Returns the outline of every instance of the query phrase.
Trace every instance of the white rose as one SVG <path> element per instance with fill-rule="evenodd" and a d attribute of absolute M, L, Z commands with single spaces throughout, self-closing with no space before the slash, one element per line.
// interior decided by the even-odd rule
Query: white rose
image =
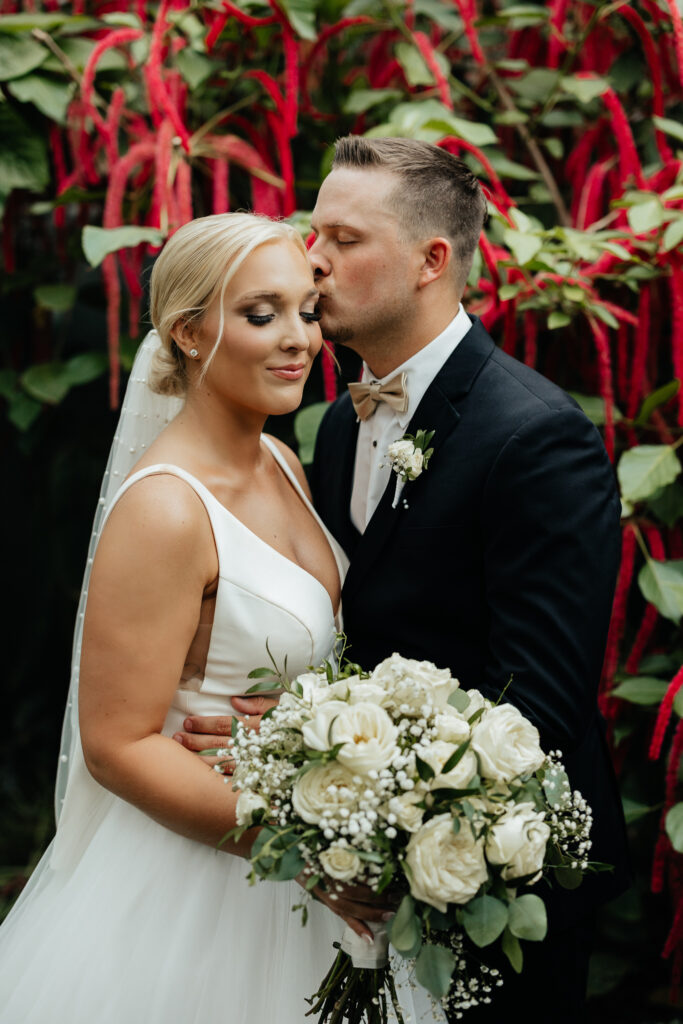
<path fill-rule="evenodd" d="M 348 700 L 351 705 L 361 702 L 367 702 L 376 704 L 381 706 L 385 704 L 388 698 L 386 691 L 381 687 L 367 679 L 363 680 L 359 680 L 358 677 L 353 677 L 358 681 L 349 688 Z"/>
<path fill-rule="evenodd" d="M 343 705 L 344 710 L 340 712 L 333 722 L 330 733 L 333 744 L 344 743 L 338 754 L 338 760 L 354 771 L 367 772 L 373 769 L 379 770 L 388 767 L 396 754 L 398 730 L 385 710 L 376 704 L 368 702 L 361 702 L 351 705 Z"/>
<path fill-rule="evenodd" d="M 386 806 L 385 815 L 389 813 L 395 816 L 397 825 L 402 829 L 408 832 L 416 832 L 421 825 L 425 810 L 417 805 L 424 800 L 424 793 L 417 788 L 391 798 Z"/>
<path fill-rule="evenodd" d="M 405 705 L 409 709 L 401 713 L 420 717 L 423 705 L 428 704 L 438 711 L 443 711 L 448 705 L 448 697 L 459 685 L 458 681 L 452 678 L 449 669 L 439 669 L 431 662 L 404 658 L 396 653 L 386 659 L 376 667 L 371 676 L 372 682 L 384 689 L 388 695 L 386 706 L 390 708 L 401 708 Z"/>
<path fill-rule="evenodd" d="M 387 449 L 387 455 L 393 460 L 402 462 L 413 454 L 414 448 L 413 442 L 408 440 L 398 440 L 390 444 Z"/>
<path fill-rule="evenodd" d="M 311 749 L 324 751 L 329 750 L 332 744 L 330 740 L 330 726 L 332 722 L 339 714 L 348 709 L 348 705 L 344 702 L 337 700 L 331 700 L 317 705 L 313 710 L 313 717 L 302 725 L 302 732 L 305 744 Z"/>
<path fill-rule="evenodd" d="M 326 850 L 320 853 L 320 862 L 326 874 L 332 878 L 342 881 L 350 881 L 359 876 L 363 864 L 354 849 L 332 845 Z"/>
<path fill-rule="evenodd" d="M 492 703 L 482 695 L 480 691 L 474 688 L 465 691 L 469 699 L 469 704 L 464 713 L 468 719 L 479 710 L 483 708 L 491 709 Z"/>
<path fill-rule="evenodd" d="M 312 824 L 320 824 L 323 811 L 330 811 L 333 815 L 344 807 L 350 812 L 357 808 L 357 790 L 353 782 L 353 774 L 337 762 L 333 761 L 323 765 L 315 765 L 297 780 L 292 789 L 292 803 L 295 810 L 305 822 Z"/>
<path fill-rule="evenodd" d="M 423 466 L 423 451 L 417 448 L 405 461 L 405 470 L 410 478 L 414 479 L 421 474 Z"/>
<path fill-rule="evenodd" d="M 455 753 L 457 747 L 441 740 L 434 740 L 428 748 L 419 754 L 422 760 L 428 763 L 435 773 L 435 778 L 430 781 L 430 788 L 446 788 L 460 789 L 465 787 L 477 771 L 477 760 L 472 750 L 468 749 L 457 764 L 448 773 L 442 774 L 443 767 L 451 756 Z"/>
<path fill-rule="evenodd" d="M 546 757 L 540 746 L 538 730 L 511 704 L 501 704 L 486 711 L 472 729 L 472 745 L 479 757 L 481 775 L 487 778 L 507 782 L 521 774 L 536 771 L 543 763 Z"/>
<path fill-rule="evenodd" d="M 488 875 L 484 854 L 483 841 L 475 841 L 468 823 L 463 822 L 457 835 L 453 831 L 453 819 L 450 814 L 442 814 L 433 818 L 412 835 L 407 846 L 406 860 L 411 872 L 410 889 L 413 896 L 445 912 L 449 903 L 464 904 L 473 898 Z"/>
<path fill-rule="evenodd" d="M 240 791 L 236 806 L 236 822 L 238 826 L 247 825 L 251 823 L 254 813 L 259 810 L 268 810 L 268 803 L 262 796 L 249 789 Z"/>
<path fill-rule="evenodd" d="M 491 864 L 505 865 L 501 874 L 505 880 L 513 880 L 527 875 L 536 874 L 528 885 L 540 879 L 547 845 L 551 830 L 545 822 L 543 813 L 536 811 L 532 803 L 522 803 L 517 805 L 510 805 L 497 820 L 489 832 L 486 842 L 486 855 Z"/>
<path fill-rule="evenodd" d="M 456 745 L 459 745 L 470 737 L 470 727 L 464 715 L 448 704 L 443 711 L 436 715 L 434 722 L 438 738 Z"/>

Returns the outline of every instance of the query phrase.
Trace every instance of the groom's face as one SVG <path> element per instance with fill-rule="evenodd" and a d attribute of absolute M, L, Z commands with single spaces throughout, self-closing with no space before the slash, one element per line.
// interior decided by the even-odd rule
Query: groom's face
<path fill-rule="evenodd" d="M 386 200 L 399 181 L 393 173 L 374 168 L 362 169 L 341 167 L 332 171 L 322 184 L 312 217 L 312 228 L 316 237 L 309 253 L 320 295 L 321 326 L 324 338 L 347 345 L 364 357 L 369 345 L 376 346 L 386 339 L 387 343 L 404 331 L 414 311 L 415 279 L 422 260 L 417 246 L 400 237 L 398 216 Z"/>

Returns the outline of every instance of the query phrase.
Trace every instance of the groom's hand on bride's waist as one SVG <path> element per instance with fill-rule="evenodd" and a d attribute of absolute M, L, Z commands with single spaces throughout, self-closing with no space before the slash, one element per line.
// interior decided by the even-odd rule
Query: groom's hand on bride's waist
<path fill-rule="evenodd" d="M 240 721 L 249 728 L 258 730 L 263 714 L 277 704 L 277 698 L 254 696 L 250 697 L 232 697 L 232 703 L 236 716 L 188 716 L 184 721 L 184 731 L 175 732 L 173 738 L 187 749 L 200 755 L 209 765 L 224 763 L 229 773 L 229 764 L 223 756 L 202 755 L 203 751 L 229 747 L 229 738 L 231 737 L 233 717 Z"/>

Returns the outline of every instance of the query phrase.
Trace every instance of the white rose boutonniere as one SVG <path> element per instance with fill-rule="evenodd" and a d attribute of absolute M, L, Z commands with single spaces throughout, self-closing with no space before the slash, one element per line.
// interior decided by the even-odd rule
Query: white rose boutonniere
<path fill-rule="evenodd" d="M 390 461 L 391 468 L 397 474 L 396 489 L 392 507 L 396 508 L 403 487 L 405 483 L 416 480 L 427 468 L 434 449 L 428 446 L 434 435 L 435 431 L 429 431 L 419 430 L 415 436 L 407 434 L 389 445 L 386 452 L 386 456 Z"/>

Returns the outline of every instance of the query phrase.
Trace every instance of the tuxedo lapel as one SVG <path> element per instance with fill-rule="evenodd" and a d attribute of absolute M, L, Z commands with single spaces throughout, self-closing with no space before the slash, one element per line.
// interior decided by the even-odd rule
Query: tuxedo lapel
<path fill-rule="evenodd" d="M 401 516 L 403 499 L 409 502 L 412 508 L 419 507 L 421 488 L 425 474 L 439 473 L 439 452 L 445 441 L 457 427 L 461 415 L 456 408 L 457 402 L 469 392 L 479 372 L 494 348 L 494 344 L 476 317 L 470 317 L 474 324 L 431 383 L 410 422 L 406 432 L 414 436 L 418 430 L 435 431 L 430 445 L 434 450 L 428 469 L 416 480 L 405 483 L 397 508 L 392 508 L 397 476 L 393 472 L 380 501 L 363 534 L 357 536 L 344 589 L 346 596 L 361 585 L 363 580 L 389 544 Z M 348 509 L 352 480 L 352 471 L 346 493 L 346 508 Z M 355 455 L 355 439 L 353 449 Z"/>
<path fill-rule="evenodd" d="M 335 423 L 335 435 L 333 447 L 340 455 L 334 467 L 328 467 L 324 477 L 329 491 L 324 497 L 324 504 L 329 514 L 325 517 L 328 527 L 350 558 L 353 554 L 361 534 L 353 524 L 350 517 L 350 498 L 352 486 L 358 430 L 358 422 L 349 397 L 348 408 L 344 408 L 343 413 Z M 340 400 L 346 402 L 347 396 Z"/>

